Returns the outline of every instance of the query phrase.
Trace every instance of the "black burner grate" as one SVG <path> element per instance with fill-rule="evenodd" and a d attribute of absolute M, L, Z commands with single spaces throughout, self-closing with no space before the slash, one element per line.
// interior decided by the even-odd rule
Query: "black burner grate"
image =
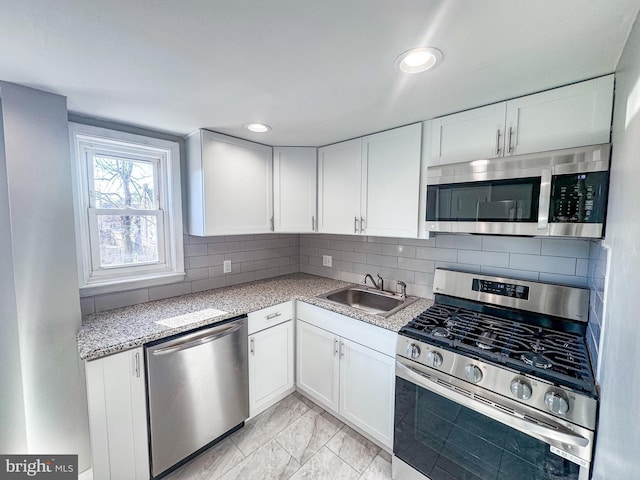
<path fill-rule="evenodd" d="M 584 337 L 578 334 L 563 332 L 511 320 L 452 306 L 436 304 L 419 315 L 401 329 L 400 333 L 422 341 L 442 346 L 453 350 L 466 352 L 476 357 L 503 364 L 523 372 L 529 372 L 557 383 L 591 393 L 594 391 L 594 382 Z"/>

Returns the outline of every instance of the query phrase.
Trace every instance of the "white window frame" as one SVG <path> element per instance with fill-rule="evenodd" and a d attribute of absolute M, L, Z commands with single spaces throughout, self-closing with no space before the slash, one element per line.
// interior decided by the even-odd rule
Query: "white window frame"
<path fill-rule="evenodd" d="M 184 268 L 182 208 L 180 170 L 180 153 L 179 144 L 175 142 L 93 126 L 69 122 L 76 231 L 79 285 L 81 297 L 148 287 L 182 281 L 185 275 Z M 96 209 L 92 192 L 93 178 L 91 162 L 95 153 L 108 156 L 154 163 L 155 209 L 143 210 L 126 210 L 133 215 L 156 216 L 158 233 L 158 262 L 149 262 L 131 265 L 100 267 L 99 246 L 96 236 L 98 215 L 108 213 L 120 214 L 121 210 Z"/>

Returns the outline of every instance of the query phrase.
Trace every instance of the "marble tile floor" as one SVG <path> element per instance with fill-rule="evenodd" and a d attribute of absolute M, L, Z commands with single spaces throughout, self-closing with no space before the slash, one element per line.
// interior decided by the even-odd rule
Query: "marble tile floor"
<path fill-rule="evenodd" d="M 390 455 L 296 391 L 278 403 L 245 423 L 245 427 L 209 449 L 165 478 L 169 480 L 313 480 L 391 480 Z"/>

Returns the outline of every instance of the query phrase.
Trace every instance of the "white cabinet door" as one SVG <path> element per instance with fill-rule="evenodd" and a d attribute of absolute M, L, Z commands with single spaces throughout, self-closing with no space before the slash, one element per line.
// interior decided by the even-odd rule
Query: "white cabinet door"
<path fill-rule="evenodd" d="M 339 360 L 338 355 L 339 337 L 327 331 L 298 320 L 296 324 L 297 346 L 297 386 L 307 394 L 334 411 L 338 411 L 339 403 Z"/>
<path fill-rule="evenodd" d="M 275 231 L 301 233 L 315 231 L 316 218 L 317 148 L 278 147 L 274 149 L 274 223 Z"/>
<path fill-rule="evenodd" d="M 400 237 L 417 237 L 420 167 L 421 139 L 422 131 L 421 124 L 415 124 L 364 137 L 362 141 L 362 223 L 361 228 L 366 235 Z"/>
<path fill-rule="evenodd" d="M 249 382 L 250 416 L 252 417 L 274 404 L 292 392 L 294 388 L 294 334 L 293 321 L 290 320 L 249 336 Z"/>
<path fill-rule="evenodd" d="M 271 147 L 234 138 L 204 130 L 187 138 L 189 183 L 189 233 L 202 236 L 217 235 L 263 233 L 272 231 L 272 171 L 273 163 Z"/>
<path fill-rule="evenodd" d="M 389 448 L 392 448 L 393 432 L 395 369 L 395 359 L 354 342 L 341 338 L 340 343 L 340 414 Z"/>
<path fill-rule="evenodd" d="M 614 74 L 603 77 L 511 100 L 507 104 L 507 141 L 505 154 L 521 154 L 610 142 L 610 135 L 613 98 Z M 507 142 L 511 137 L 511 145 Z"/>
<path fill-rule="evenodd" d="M 142 347 L 91 361 L 86 362 L 86 371 L 90 432 L 93 466 L 93 476 L 94 480 L 124 479 L 148 479 L 150 475 L 148 460 L 146 397 Z"/>
<path fill-rule="evenodd" d="M 430 166 L 479 159 L 494 158 L 502 155 L 504 140 L 504 133 L 506 103 L 500 103 L 438 118 L 428 121 L 427 129 L 428 135 L 426 139 L 429 156 L 426 163 Z"/>
<path fill-rule="evenodd" d="M 318 231 L 322 233 L 351 234 L 360 233 L 360 198 L 361 176 L 361 138 L 320 148 L 318 152 Z"/>

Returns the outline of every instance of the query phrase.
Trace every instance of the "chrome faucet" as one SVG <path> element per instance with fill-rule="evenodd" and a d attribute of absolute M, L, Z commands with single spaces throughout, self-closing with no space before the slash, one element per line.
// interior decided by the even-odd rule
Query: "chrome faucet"
<path fill-rule="evenodd" d="M 377 274 L 378 282 L 375 281 L 371 274 L 367 273 L 364 278 L 362 283 L 366 285 L 367 281 L 367 279 L 370 279 L 374 287 L 378 290 L 383 291 L 384 282 L 382 278 L 379 274 Z"/>

